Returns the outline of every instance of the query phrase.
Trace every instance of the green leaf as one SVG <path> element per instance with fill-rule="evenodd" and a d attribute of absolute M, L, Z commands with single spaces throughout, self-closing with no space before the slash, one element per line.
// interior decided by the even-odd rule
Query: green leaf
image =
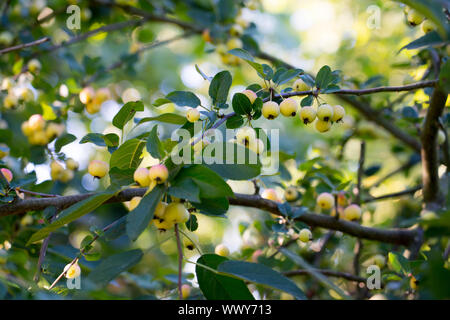
<path fill-rule="evenodd" d="M 296 286 L 294 282 L 281 274 L 266 266 L 261 264 L 242 261 L 237 261 L 227 260 L 218 265 L 218 271 L 233 275 L 239 278 L 271 287 L 288 293 L 301 300 L 306 299 L 304 293 Z"/>
<path fill-rule="evenodd" d="M 171 103 L 171 101 L 167 99 L 163 98 L 160 98 L 154 101 L 153 106 L 158 107 L 168 103 Z"/>
<path fill-rule="evenodd" d="M 116 167 L 112 167 L 109 172 L 110 182 L 111 180 L 111 185 L 124 186 L 132 184 L 134 182 L 133 175 L 135 170 L 134 168 L 130 168 L 122 169 Z"/>
<path fill-rule="evenodd" d="M 193 232 L 198 229 L 198 224 L 197 217 L 193 214 L 191 214 L 189 219 L 185 224 L 186 227 L 189 231 Z"/>
<path fill-rule="evenodd" d="M 399 50 L 399 52 L 405 49 L 410 50 L 417 49 L 425 47 L 429 47 L 439 45 L 445 42 L 443 40 L 440 36 L 436 31 L 432 31 L 415 40 L 404 46 Z"/>
<path fill-rule="evenodd" d="M 319 71 L 316 77 L 316 79 L 315 83 L 317 88 L 320 89 L 324 89 L 332 82 L 333 78 L 333 76 L 331 70 L 329 66 L 325 65 Z"/>
<path fill-rule="evenodd" d="M 254 300 L 254 298 L 244 282 L 244 281 L 227 276 L 218 274 L 199 265 L 200 264 L 215 270 L 222 263 L 229 259 L 213 254 L 206 254 L 197 259 L 196 272 L 197 279 L 201 290 L 206 299 L 211 300 Z"/>
<path fill-rule="evenodd" d="M 131 139 L 122 144 L 117 150 L 112 153 L 110 160 L 110 167 L 116 167 L 120 169 L 133 168 L 137 168 L 142 160 L 141 157 L 142 152 L 145 145 L 145 141 L 137 139 Z"/>
<path fill-rule="evenodd" d="M 198 107 L 201 103 L 200 99 L 193 93 L 192 92 L 184 91 L 173 91 L 166 96 L 167 99 L 171 101 L 177 105 L 182 107 L 186 106 L 194 108 Z"/>
<path fill-rule="evenodd" d="M 275 75 L 274 78 L 274 82 L 279 85 L 289 82 L 289 81 L 303 73 L 303 70 L 301 69 L 290 69 L 292 70 L 288 70 L 278 76 L 276 80 L 275 79 Z"/>
<path fill-rule="evenodd" d="M 178 198 L 185 199 L 192 202 L 200 202 L 200 190 L 196 183 L 190 178 L 183 179 L 175 180 L 171 183 L 170 189 L 169 187 L 168 194 Z"/>
<path fill-rule="evenodd" d="M 71 143 L 76 140 L 76 136 L 72 135 L 73 134 L 66 133 L 58 138 L 55 142 L 55 152 L 59 153 L 60 152 L 62 147 L 66 145 Z"/>
<path fill-rule="evenodd" d="M 407 275 L 410 271 L 409 261 L 401 255 L 397 253 L 393 252 L 389 252 L 388 255 L 388 261 L 393 270 L 398 273 L 402 274 Z"/>
<path fill-rule="evenodd" d="M 175 178 L 175 183 L 185 179 L 192 179 L 199 188 L 200 190 L 200 197 L 217 198 L 224 197 L 233 196 L 234 194 L 228 184 L 216 173 L 212 170 L 203 165 L 190 165 L 192 166 L 185 167 L 180 170 L 178 174 Z"/>
<path fill-rule="evenodd" d="M 260 74 L 264 74 L 263 66 L 261 64 L 254 62 L 254 59 L 252 55 L 245 50 L 244 49 L 236 48 L 229 51 L 227 52 L 238 57 L 244 60 L 248 63 Z"/>
<path fill-rule="evenodd" d="M 140 101 L 130 101 L 132 102 L 128 102 L 124 105 L 122 107 L 113 119 L 112 124 L 116 127 L 120 129 L 124 129 L 123 128 L 127 122 L 131 120 L 135 115 L 137 111 L 144 111 L 144 106 L 142 102 Z"/>
<path fill-rule="evenodd" d="M 110 147 L 114 147 L 118 146 L 119 142 L 119 137 L 115 134 L 112 133 L 104 135 L 99 133 L 89 133 L 83 137 L 80 141 L 79 143 L 81 144 L 88 143 L 88 142 L 93 143 L 98 146 L 104 147 L 106 146 Z"/>
<path fill-rule="evenodd" d="M 193 206 L 199 210 L 202 213 L 206 215 L 213 216 L 220 216 L 224 217 L 227 212 L 229 208 L 229 203 L 228 198 L 224 197 L 219 197 L 221 198 L 202 198 L 201 197 L 200 202 L 191 202 Z"/>
<path fill-rule="evenodd" d="M 300 103 L 302 107 L 307 106 L 312 106 L 313 104 L 313 97 L 314 99 L 313 95 L 308 95 L 308 96 L 302 99 L 301 103 Z"/>
<path fill-rule="evenodd" d="M 244 118 L 241 116 L 237 114 L 236 114 L 227 119 L 226 123 L 226 127 L 229 129 L 235 129 L 241 127 L 244 123 Z"/>
<path fill-rule="evenodd" d="M 152 219 L 157 205 L 160 201 L 165 191 L 165 187 L 158 184 L 152 191 L 142 198 L 138 205 L 135 209 L 128 213 L 126 221 L 126 231 L 129 238 L 134 242 L 139 236 L 147 227 Z"/>
<path fill-rule="evenodd" d="M 147 139 L 146 148 L 153 158 L 161 159 L 164 157 L 165 153 L 164 148 L 158 136 L 157 131 L 157 125 L 155 125 L 150 132 L 150 133 Z"/>
<path fill-rule="evenodd" d="M 232 82 L 232 78 L 230 72 L 226 71 L 221 71 L 215 75 L 210 84 L 209 89 L 209 94 L 212 99 L 214 105 L 218 103 L 225 103 L 227 99 L 229 90 L 231 86 Z"/>
<path fill-rule="evenodd" d="M 93 285 L 98 288 L 104 287 L 111 281 L 116 278 L 119 274 L 127 270 L 138 263 L 143 256 L 143 252 L 138 249 L 134 250 L 123 252 L 110 256 L 105 259 L 88 275 L 87 279 L 91 285 Z"/>
<path fill-rule="evenodd" d="M 450 92 L 450 62 L 448 59 L 441 68 L 439 78 L 439 84 L 447 93 Z"/>
<path fill-rule="evenodd" d="M 241 93 L 235 93 L 233 97 L 232 102 L 232 106 L 235 113 L 239 115 L 243 115 L 250 114 L 252 110 L 252 104 L 246 95 Z"/>
<path fill-rule="evenodd" d="M 186 118 L 180 115 L 172 113 L 166 113 L 153 117 L 148 117 L 140 119 L 138 123 L 138 125 L 146 122 L 153 121 L 157 121 L 161 122 L 166 123 L 181 125 L 185 123 L 186 123 Z"/>
<path fill-rule="evenodd" d="M 32 235 L 27 244 L 28 245 L 35 242 L 45 238 L 52 232 L 77 219 L 93 211 L 105 202 L 116 194 L 117 190 L 108 190 L 101 193 L 95 194 L 86 199 L 75 204 L 64 210 L 59 214 L 58 218 L 49 225 L 41 229 Z"/>

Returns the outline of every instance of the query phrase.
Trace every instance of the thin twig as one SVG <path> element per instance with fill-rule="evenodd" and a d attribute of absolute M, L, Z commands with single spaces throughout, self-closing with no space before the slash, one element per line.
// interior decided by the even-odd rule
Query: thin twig
<path fill-rule="evenodd" d="M 384 200 L 392 198 L 401 197 L 401 196 L 413 194 L 418 191 L 422 189 L 422 186 L 420 185 L 418 186 L 401 191 L 384 195 L 379 196 L 377 197 L 373 197 L 365 199 L 361 202 L 366 203 L 368 203 L 376 201 Z"/>
<path fill-rule="evenodd" d="M 178 254 L 178 283 L 179 299 L 181 300 L 183 299 L 182 292 L 182 270 L 183 254 L 181 242 L 179 234 L 178 224 L 175 224 L 175 232 L 177 244 Z"/>
<path fill-rule="evenodd" d="M 33 46 L 39 45 L 46 42 L 50 40 L 50 38 L 48 37 L 43 37 L 43 38 L 27 43 L 14 46 L 2 49 L 1 51 L 0 49 L 0 55 L 10 52 L 14 51 L 19 50 Z"/>

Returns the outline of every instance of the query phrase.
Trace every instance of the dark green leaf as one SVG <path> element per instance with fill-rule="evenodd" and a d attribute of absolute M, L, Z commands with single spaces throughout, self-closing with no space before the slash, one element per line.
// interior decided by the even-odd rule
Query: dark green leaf
<path fill-rule="evenodd" d="M 209 94 L 213 101 L 213 104 L 220 103 L 225 103 L 227 99 L 229 90 L 232 83 L 232 79 L 231 74 L 227 71 L 223 71 L 216 74 L 212 80 L 209 87 Z"/>
<path fill-rule="evenodd" d="M 110 160 L 110 167 L 116 167 L 121 169 L 132 168 L 137 168 L 142 160 L 141 156 L 143 149 L 145 145 L 145 141 L 137 139 L 131 139 L 122 144 L 117 150 L 112 153 Z"/>
<path fill-rule="evenodd" d="M 235 113 L 239 115 L 243 115 L 250 114 L 252 110 L 252 104 L 246 95 L 241 93 L 235 93 L 233 97 L 232 102 L 232 106 Z"/>
<path fill-rule="evenodd" d="M 140 101 L 130 101 L 132 102 L 128 102 L 124 105 L 122 107 L 113 119 L 112 124 L 116 127 L 120 129 L 124 129 L 123 128 L 127 122 L 133 119 L 133 118 L 137 111 L 144 111 L 144 106 L 142 102 Z"/>
<path fill-rule="evenodd" d="M 173 91 L 166 96 L 167 99 L 171 101 L 177 105 L 182 107 L 186 106 L 194 108 L 198 107 L 201 103 L 200 99 L 194 94 L 192 92 L 184 91 Z"/>
<path fill-rule="evenodd" d="M 76 136 L 72 135 L 73 134 L 66 133 L 58 138 L 55 142 L 55 152 L 59 153 L 60 152 L 62 147 L 76 140 Z"/>
<path fill-rule="evenodd" d="M 165 155 L 164 147 L 159 139 L 157 131 L 157 125 L 155 125 L 150 132 L 149 137 L 148 135 L 146 146 L 147 150 L 151 155 L 153 158 L 162 159 Z"/>

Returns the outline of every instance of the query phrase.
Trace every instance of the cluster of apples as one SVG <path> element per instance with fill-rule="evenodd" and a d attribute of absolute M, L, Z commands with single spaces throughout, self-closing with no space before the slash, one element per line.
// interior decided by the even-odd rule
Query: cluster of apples
<path fill-rule="evenodd" d="M 421 14 L 416 10 L 409 7 L 410 6 L 405 6 L 404 9 L 404 13 L 409 24 L 410 25 L 414 27 L 420 25 L 421 25 L 422 29 L 424 33 L 428 33 L 432 31 L 436 30 L 436 25 L 431 21 L 427 19 Z"/>
<path fill-rule="evenodd" d="M 66 183 L 70 181 L 74 178 L 74 171 L 78 170 L 79 164 L 74 159 L 70 158 L 69 158 L 64 161 L 66 169 L 60 162 L 54 160 L 50 163 L 51 175 L 52 180 L 56 181 L 60 181 L 64 183 Z"/>
<path fill-rule="evenodd" d="M 30 102 L 35 100 L 35 95 L 32 89 L 24 84 L 16 87 L 15 81 L 10 78 L 3 78 L 1 85 L 1 90 L 7 92 L 3 100 L 3 106 L 9 110 L 17 108 L 21 102 Z M 32 73 L 37 73 L 41 69 L 41 65 L 39 61 L 35 59 L 33 59 L 28 62 L 28 70 L 33 70 Z"/>
<path fill-rule="evenodd" d="M 46 145 L 54 139 L 61 135 L 64 132 L 65 128 L 64 124 L 60 124 L 55 122 L 49 122 L 48 124 L 41 114 L 34 114 L 26 121 L 22 123 L 21 128 L 23 134 L 27 137 L 30 144 L 42 146 Z"/>
<path fill-rule="evenodd" d="M 347 200 L 343 193 L 339 193 L 337 197 L 338 197 L 338 206 L 346 207 L 343 209 L 339 207 L 335 209 L 335 198 L 331 193 L 325 192 L 320 194 L 317 198 L 317 205 L 323 210 L 330 210 L 334 208 L 338 213 L 340 218 L 345 220 L 352 221 L 358 221 L 361 217 L 361 209 L 359 205 L 355 204 L 351 204 L 347 206 Z"/>
<path fill-rule="evenodd" d="M 102 103 L 111 98 L 111 94 L 108 88 L 101 88 L 97 90 L 89 86 L 82 89 L 79 94 L 79 98 L 81 102 L 85 105 L 86 112 L 90 114 L 94 114 L 100 111 Z"/>

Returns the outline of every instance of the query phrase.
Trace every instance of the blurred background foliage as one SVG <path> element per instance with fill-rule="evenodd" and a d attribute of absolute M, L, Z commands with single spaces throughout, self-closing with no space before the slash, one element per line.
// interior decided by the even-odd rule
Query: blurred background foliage
<path fill-rule="evenodd" d="M 208 106 L 208 84 L 196 70 L 195 64 L 206 74 L 211 76 L 224 69 L 230 70 L 233 76 L 231 95 L 260 80 L 252 68 L 242 61 L 232 66 L 215 51 L 216 43 L 205 41 L 205 35 L 192 35 L 165 45 L 140 51 L 143 47 L 186 33 L 173 23 L 151 22 L 97 35 L 58 50 L 53 47 L 96 28 L 133 19 L 123 10 L 89 1 L 37 0 L 12 0 L 1 19 L 0 32 L 9 31 L 14 37 L 12 44 L 24 43 L 47 36 L 52 40 L 36 47 L 0 56 L 1 79 L 15 78 L 18 84 L 31 87 L 36 98 L 20 107 L 18 111 L 2 110 L 0 120 L 0 142 L 10 147 L 10 156 L 4 162 L 20 178 L 35 170 L 37 181 L 30 189 L 37 192 L 66 195 L 103 189 L 109 181 L 93 181 L 86 169 L 90 159 L 109 159 L 109 153 L 102 147 L 77 142 L 89 132 L 121 134 L 110 122 L 123 103 L 141 99 L 146 109 L 138 117 L 174 112 L 184 115 L 187 109 L 169 103 L 156 109 L 151 103 L 174 90 L 191 90 Z M 402 4 L 393 1 L 333 0 L 298 1 L 291 0 L 233 1 L 199 0 L 177 1 L 169 0 L 115 1 L 137 7 L 154 14 L 175 17 L 203 30 L 208 29 L 215 41 L 225 41 L 230 27 L 238 16 L 247 27 L 242 36 L 245 48 L 252 52 L 258 49 L 315 75 L 324 64 L 342 73 L 341 87 L 356 88 L 403 85 L 421 80 L 432 64 L 429 50 L 398 50 L 423 34 L 420 27 L 412 28 L 406 22 Z M 344 123 L 321 135 L 311 126 L 304 126 L 299 119 L 278 118 L 270 123 L 264 119 L 255 121 L 255 127 L 280 128 L 280 148 L 287 154 L 279 175 L 262 178 L 264 185 L 275 188 L 281 199 L 286 186 L 299 185 L 302 192 L 301 204 L 319 212 L 315 205 L 316 194 L 330 189 L 321 179 L 305 179 L 311 158 L 327 176 L 339 176 L 339 182 L 353 181 L 346 189 L 349 196 L 355 183 L 361 139 L 367 142 L 363 198 L 396 192 L 421 183 L 420 157 L 385 131 L 365 119 L 351 107 L 330 94 L 322 97 L 329 104 L 342 104 L 347 113 Z M 30 235 L 36 231 L 48 212 L 36 212 L 25 215 L 2 217 L 0 223 L 0 298 L 28 299 L 47 299 L 87 297 L 100 299 L 147 298 L 176 298 L 176 244 L 172 234 L 160 234 L 150 227 L 132 244 L 125 235 L 111 241 L 99 240 L 92 249 L 105 257 L 132 247 L 145 250 L 141 262 L 110 283 L 105 290 L 80 293 L 59 287 L 52 292 L 44 290 L 26 290 L 33 281 L 40 244 L 25 245 Z M 278 232 L 265 222 L 271 216 L 254 209 L 231 207 L 226 218 L 213 218 L 199 214 L 197 234 L 204 252 L 212 252 L 216 244 L 223 243 L 229 247 L 233 258 L 256 260 L 283 271 L 294 268 L 293 262 L 279 254 L 269 258 L 277 245 L 287 241 L 290 237 L 283 229 Z M 94 227 L 101 228 L 129 211 L 123 204 L 107 204 L 53 234 L 38 287 L 48 286 L 79 250 L 81 241 Z M 76 136 L 77 140 L 63 147 L 55 157 L 71 157 L 81 166 L 70 183 L 50 181 L 49 158 L 45 156 L 45 147 L 30 146 L 19 127 L 33 113 L 43 113 L 45 119 L 65 123 L 67 132 Z M 406 93 L 380 93 L 360 98 L 416 138 L 419 125 L 429 103 L 429 88 Z M 362 225 L 373 227 L 409 227 L 417 223 L 421 209 L 420 192 L 411 197 L 363 204 Z M 450 298 L 449 288 L 442 288 L 445 283 L 450 283 L 450 275 L 435 250 L 426 264 L 413 265 L 411 269 L 425 277 L 421 298 Z M 325 252 L 319 267 L 344 271 L 352 270 L 354 238 L 337 232 Z M 104 102 L 100 112 L 93 115 L 86 113 L 76 96 L 91 76 L 95 76 L 93 88 L 109 87 L 113 99 Z M 413 298 L 418 293 L 411 293 L 407 275 L 396 278 L 392 275 L 393 284 L 378 292 L 378 298 Z M 316 298 L 336 298 L 334 293 L 318 286 L 312 277 L 297 276 L 296 284 Z M 390 251 L 403 252 L 401 248 L 366 240 L 361 261 L 366 261 L 378 253 L 387 258 Z M 309 245 L 299 244 L 296 252 L 310 261 L 327 231 L 314 229 L 314 241 Z M 69 3 L 81 7 L 81 30 L 67 29 L 65 9 Z M 448 239 L 448 228 L 428 242 L 423 250 L 446 247 Z M 257 286 L 252 289 L 257 298 L 287 298 L 276 291 Z M 253 193 L 252 182 L 229 182 L 235 192 Z M 23 68 L 31 58 L 37 58 L 43 66 L 39 73 L 31 74 Z M 408 169 L 378 184 L 379 179 L 407 162 L 411 164 Z M 168 138 L 176 125 L 161 125 L 161 138 Z M 99 261 L 86 261 L 83 257 L 81 264 L 83 273 L 92 269 Z M 185 264 L 185 282 L 193 279 L 194 265 Z M 158 161 L 147 153 L 141 166 L 153 165 Z M 354 284 L 335 278 L 334 282 L 347 289 L 354 289 Z M 49 7 L 56 15 L 41 24 L 37 19 L 51 12 Z M 194 289 L 191 298 L 202 298 L 201 291 Z M 385 267 L 386 275 L 395 274 L 392 268 Z M 141 132 L 151 129 L 149 124 L 141 126 Z M 119 61 L 121 67 L 109 69 Z"/>

